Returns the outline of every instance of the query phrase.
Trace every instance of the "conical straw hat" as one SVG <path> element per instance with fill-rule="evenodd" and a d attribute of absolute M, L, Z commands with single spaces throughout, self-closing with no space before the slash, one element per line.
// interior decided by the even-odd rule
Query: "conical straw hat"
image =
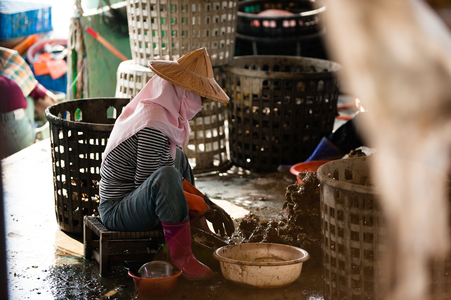
<path fill-rule="evenodd" d="M 158 76 L 186 90 L 194 93 L 206 98 L 222 103 L 226 103 L 230 100 L 227 95 L 215 80 L 210 59 L 206 50 L 206 48 L 200 48 L 184 55 L 176 61 L 155 60 L 149 61 L 149 68 Z"/>

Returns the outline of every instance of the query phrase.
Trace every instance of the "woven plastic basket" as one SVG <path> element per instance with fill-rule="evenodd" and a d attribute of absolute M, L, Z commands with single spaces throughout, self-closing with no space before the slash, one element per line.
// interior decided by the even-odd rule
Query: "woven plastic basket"
<path fill-rule="evenodd" d="M 318 169 L 317 176 L 321 183 L 320 198 L 321 218 L 323 237 L 323 267 L 325 287 L 325 299 L 341 299 L 345 298 L 360 299 L 373 299 L 377 290 L 377 275 L 381 271 L 377 262 L 380 257 L 380 238 L 382 215 L 375 188 L 369 185 L 370 172 L 369 157 L 360 157 L 351 159 L 336 160 L 325 164 Z"/>
<path fill-rule="evenodd" d="M 324 46 L 323 41 L 325 31 L 301 36 L 274 38 L 276 37 L 256 37 L 248 36 L 237 33 L 236 36 L 236 42 L 235 55 L 237 56 L 254 55 L 278 55 L 299 56 L 324 59 L 327 58 L 326 50 Z"/>
<path fill-rule="evenodd" d="M 124 107 L 130 99 L 110 98 L 97 98 L 62 102 L 49 107 L 46 111 L 46 117 L 50 125 L 50 138 L 54 181 L 55 209 L 57 222 L 62 230 L 75 234 L 83 234 L 83 216 L 88 215 L 99 215 L 97 210 L 100 200 L 99 192 L 100 170 L 102 156 L 115 121 Z"/>
<path fill-rule="evenodd" d="M 225 108 L 223 104 L 210 100 L 206 100 L 202 109 L 193 119 L 189 121 L 191 129 L 189 144 L 182 150 L 187 154 L 190 164 L 193 168 L 193 173 L 202 173 L 222 170 L 228 168 L 231 163 L 227 153 L 225 117 Z"/>
<path fill-rule="evenodd" d="M 134 60 L 130 60 L 120 63 L 117 72 L 117 77 L 116 90 L 115 97 L 124 98 L 128 98 L 136 96 L 150 79 L 154 76 L 154 73 L 147 67 L 142 66 L 132 61 Z"/>
<path fill-rule="evenodd" d="M 371 163 L 372 157 L 359 157 L 348 159 L 336 160 L 320 166 L 317 172 L 317 176 L 321 183 L 320 191 L 321 224 L 323 236 L 323 269 L 325 288 L 324 298 L 330 300 L 353 299 L 384 299 L 383 288 L 379 279 L 383 278 L 385 271 L 382 263 L 384 252 L 390 250 L 385 240 L 387 229 L 385 224 L 384 215 L 379 199 L 380 191 L 371 181 Z M 451 253 L 444 259 L 430 260 L 430 277 L 428 299 L 449 299 L 451 288 Z M 451 201 L 451 191 L 448 179 L 448 197 Z"/>
<path fill-rule="evenodd" d="M 225 65 L 233 59 L 235 43 L 237 0 L 220 1 L 212 0 L 127 0 L 127 8 L 130 42 L 133 61 L 146 67 L 150 60 L 175 60 L 187 53 L 202 47 L 206 47 L 213 66 Z"/>
<path fill-rule="evenodd" d="M 224 67 L 227 76 L 226 85 L 226 90 L 231 99 L 228 108 L 229 132 L 229 141 L 232 161 L 237 165 L 247 169 L 253 169 L 257 171 L 275 171 L 279 165 L 292 165 L 305 160 L 313 151 L 323 137 L 329 135 L 332 131 L 337 108 L 337 102 L 339 87 L 336 72 L 341 68 L 338 64 L 330 61 L 310 58 L 287 56 L 243 56 L 235 57 L 232 63 Z"/>
<path fill-rule="evenodd" d="M 279 38 L 282 37 L 289 37 L 293 38 L 308 34 L 312 34 L 323 30 L 323 14 L 325 10 L 325 5 L 319 1 L 301 0 L 254 0 L 252 1 L 241 1 L 238 7 L 237 17 L 237 33 L 247 36 L 270 38 L 269 37 Z M 281 15 L 276 12 L 271 15 L 258 15 L 267 10 L 284 10 L 292 13 L 292 15 Z"/>
<path fill-rule="evenodd" d="M 190 138 L 188 146 L 183 149 L 187 155 L 191 165 L 195 174 L 209 172 L 224 170 L 230 167 L 231 163 L 228 151 L 226 120 L 226 110 L 225 105 L 208 99 L 204 103 L 202 110 L 189 122 L 191 129 Z M 222 66 L 213 68 L 215 80 L 223 87 L 225 86 L 225 74 Z"/>

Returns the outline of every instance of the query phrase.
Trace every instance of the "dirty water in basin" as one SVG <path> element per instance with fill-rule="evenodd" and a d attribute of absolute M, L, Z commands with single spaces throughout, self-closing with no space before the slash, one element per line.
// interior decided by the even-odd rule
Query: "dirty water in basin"
<path fill-rule="evenodd" d="M 273 257 L 258 257 L 251 261 L 255 262 L 279 262 L 286 261 L 285 259 L 275 256 L 271 256 Z"/>

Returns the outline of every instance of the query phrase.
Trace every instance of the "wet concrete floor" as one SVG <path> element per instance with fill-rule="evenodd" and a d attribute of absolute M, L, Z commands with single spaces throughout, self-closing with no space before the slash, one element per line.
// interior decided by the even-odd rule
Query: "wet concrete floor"
<path fill-rule="evenodd" d="M 321 263 L 309 261 L 305 263 L 300 278 L 286 287 L 274 289 L 260 289 L 241 286 L 225 280 L 218 269 L 215 278 L 209 282 L 195 283 L 180 277 L 173 293 L 163 296 L 146 297 L 136 292 L 132 279 L 128 276 L 123 264 L 119 262 L 111 264 L 110 272 L 104 276 L 99 276 L 98 262 L 83 257 L 83 246 L 80 236 L 72 236 L 60 230 L 56 221 L 54 209 L 53 180 L 50 151 L 50 141 L 46 139 L 7 158 L 2 161 L 3 173 L 7 258 L 8 285 L 9 299 L 216 299 L 306 299 L 310 300 L 323 299 L 323 285 Z M 196 175 L 197 186 L 231 214 L 236 222 L 250 211 L 269 219 L 280 217 L 281 207 L 285 200 L 285 188 L 297 179 L 287 171 L 264 174 L 257 174 L 234 167 L 223 173 Z"/>
<path fill-rule="evenodd" d="M 49 140 L 44 140 L 25 149 L 3 160 L 2 165 L 3 169 L 4 215 L 6 229 L 8 290 L 10 299 L 164 299 L 259 299 L 306 299 L 310 300 L 323 299 L 323 285 L 321 265 L 310 261 L 305 262 L 300 278 L 289 286 L 277 289 L 258 289 L 240 286 L 225 280 L 219 272 L 214 280 L 207 283 L 191 283 L 179 277 L 175 291 L 168 296 L 145 297 L 136 293 L 132 281 L 121 263 L 114 263 L 108 276 L 99 276 L 98 262 L 83 258 L 83 248 L 81 237 L 71 236 L 60 230 L 56 221 L 54 209 L 53 180 Z M 281 210 L 286 186 L 296 181 L 288 171 L 269 174 L 256 174 L 233 167 L 224 173 L 196 176 L 197 187 L 208 194 L 213 200 L 223 207 L 237 220 L 250 211 L 267 218 L 277 218 Z M 67 29 L 66 22 L 73 12 L 65 1 L 45 0 L 52 3 L 55 18 L 54 23 L 61 32 L 53 32 L 51 38 L 65 38 Z M 339 99 L 339 104 L 348 102 L 354 99 Z M 336 121 L 335 129 L 344 122 Z"/>

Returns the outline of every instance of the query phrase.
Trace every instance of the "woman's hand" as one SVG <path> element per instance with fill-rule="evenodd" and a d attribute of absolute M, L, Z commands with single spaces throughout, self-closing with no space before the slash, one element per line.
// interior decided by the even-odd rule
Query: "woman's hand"
<path fill-rule="evenodd" d="M 35 113 L 39 115 L 44 115 L 47 107 L 57 103 L 56 96 L 51 92 L 47 90 L 44 98 L 40 98 L 36 100 L 35 101 L 34 103 Z"/>
<path fill-rule="evenodd" d="M 213 224 L 214 232 L 219 234 L 222 236 L 226 235 L 231 236 L 235 230 L 234 224 L 232 219 L 228 213 L 219 206 L 214 203 L 206 196 L 203 196 L 205 201 L 210 208 L 210 211 L 205 214 L 205 218 Z"/>

